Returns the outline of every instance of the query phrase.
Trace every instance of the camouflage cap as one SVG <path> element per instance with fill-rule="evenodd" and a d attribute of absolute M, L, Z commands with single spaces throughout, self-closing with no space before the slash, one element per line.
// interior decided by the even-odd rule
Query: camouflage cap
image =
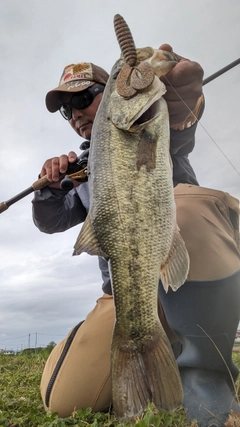
<path fill-rule="evenodd" d="M 47 109 L 51 112 L 56 112 L 60 108 L 62 103 L 61 101 L 60 92 L 77 92 L 82 91 L 86 89 L 96 83 L 100 83 L 106 85 L 109 76 L 107 72 L 99 66 L 89 63 L 82 62 L 77 64 L 71 64 L 65 67 L 62 74 L 58 87 L 48 92 L 46 96 L 46 105 Z"/>

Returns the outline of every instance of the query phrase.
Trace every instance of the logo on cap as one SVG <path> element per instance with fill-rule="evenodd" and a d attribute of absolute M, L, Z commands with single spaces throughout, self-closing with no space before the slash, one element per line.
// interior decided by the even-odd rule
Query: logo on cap
<path fill-rule="evenodd" d="M 91 80 L 92 78 L 92 69 L 90 64 L 88 63 L 81 63 L 79 64 L 72 64 L 65 67 L 62 74 L 59 85 L 62 85 L 68 82 L 75 80 Z"/>

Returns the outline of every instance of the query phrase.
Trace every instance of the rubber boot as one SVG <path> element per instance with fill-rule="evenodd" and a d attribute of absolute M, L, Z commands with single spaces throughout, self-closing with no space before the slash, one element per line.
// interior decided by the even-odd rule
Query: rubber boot
<path fill-rule="evenodd" d="M 183 351 L 177 359 L 184 391 L 184 406 L 189 420 L 195 419 L 200 427 L 223 426 L 232 410 L 240 414 L 240 407 L 237 401 L 234 384 L 238 375 L 238 370 L 232 360 L 232 352 L 240 317 L 240 271 L 229 277 L 214 281 L 199 282 L 197 281 L 187 282 L 175 292 L 170 289 L 166 295 L 161 283 L 159 287 L 159 296 L 169 325 L 179 338 L 183 346 Z"/>

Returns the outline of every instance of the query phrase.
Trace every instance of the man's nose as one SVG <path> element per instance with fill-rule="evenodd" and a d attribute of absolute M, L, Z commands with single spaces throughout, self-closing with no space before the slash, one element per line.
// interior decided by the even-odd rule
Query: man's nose
<path fill-rule="evenodd" d="M 81 110 L 75 109 L 77 108 L 72 107 L 72 119 L 75 120 L 76 120 L 80 117 L 82 117 L 83 113 L 83 111 Z"/>

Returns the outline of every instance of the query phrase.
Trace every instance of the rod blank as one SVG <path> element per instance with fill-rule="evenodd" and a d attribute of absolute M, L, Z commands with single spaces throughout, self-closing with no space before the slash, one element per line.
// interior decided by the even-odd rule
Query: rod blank
<path fill-rule="evenodd" d="M 229 64 L 218 71 L 211 75 L 205 79 L 203 81 L 203 85 L 204 85 L 215 79 L 221 75 L 228 71 L 237 65 L 240 64 L 240 58 L 238 58 L 238 59 Z"/>

